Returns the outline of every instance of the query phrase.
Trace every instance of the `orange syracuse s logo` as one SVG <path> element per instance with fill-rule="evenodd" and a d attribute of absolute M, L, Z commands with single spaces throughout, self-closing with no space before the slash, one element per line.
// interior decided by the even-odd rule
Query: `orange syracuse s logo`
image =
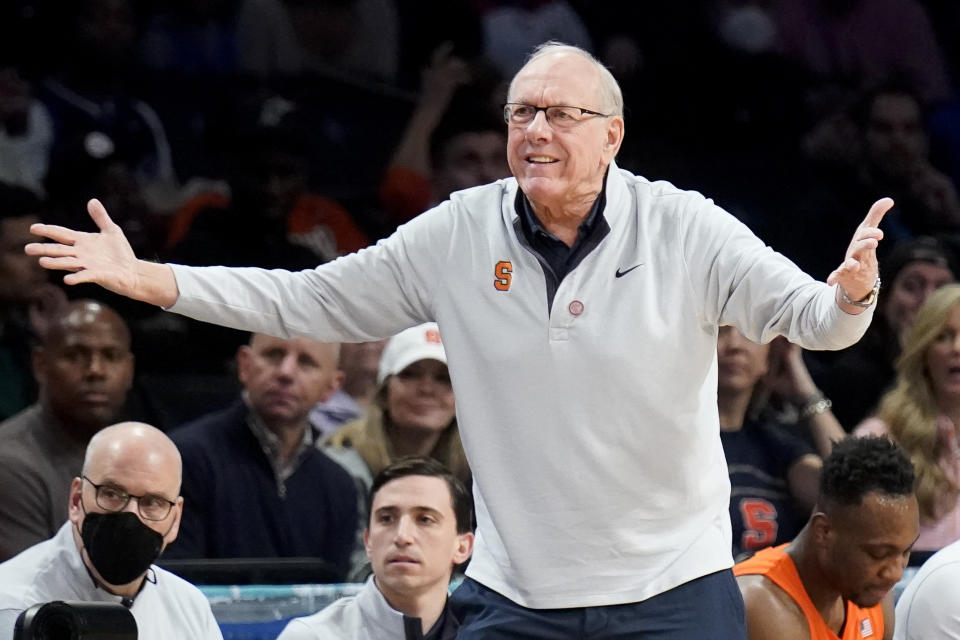
<path fill-rule="evenodd" d="M 511 261 L 498 261 L 495 266 L 495 272 L 494 287 L 499 291 L 508 291 L 511 283 L 513 269 Z"/>

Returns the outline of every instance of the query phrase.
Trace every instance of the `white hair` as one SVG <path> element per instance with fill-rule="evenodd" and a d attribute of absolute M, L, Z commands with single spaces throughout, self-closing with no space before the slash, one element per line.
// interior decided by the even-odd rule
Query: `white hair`
<path fill-rule="evenodd" d="M 533 50 L 521 69 L 512 79 L 508 91 L 508 99 L 512 99 L 516 79 L 529 64 L 543 57 L 558 53 L 566 53 L 580 56 L 588 61 L 596 68 L 601 87 L 601 96 L 607 110 L 613 115 L 623 115 L 624 107 L 622 93 L 618 83 L 610 71 L 600 61 L 587 51 L 579 47 L 552 40 L 539 45 Z"/>

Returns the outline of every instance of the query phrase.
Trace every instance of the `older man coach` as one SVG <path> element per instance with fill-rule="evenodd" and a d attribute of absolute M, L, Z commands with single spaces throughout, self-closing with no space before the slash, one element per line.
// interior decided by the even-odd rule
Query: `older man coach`
<path fill-rule="evenodd" d="M 137 260 L 120 230 L 96 199 L 87 208 L 101 231 L 91 234 L 39 224 L 32 231 L 55 242 L 25 247 L 46 268 L 69 270 L 65 283 L 96 282 L 116 292 L 210 322 L 280 335 L 306 335 L 320 341 L 364 341 L 386 336 L 424 321 L 437 320 L 447 349 L 463 443 L 473 471 L 478 541 L 466 581 L 454 595 L 453 609 L 461 618 L 460 638 L 745 638 L 742 601 L 730 570 L 729 484 L 720 440 L 716 404 L 716 338 L 719 325 L 732 324 L 753 341 L 767 342 L 779 333 L 809 349 L 839 349 L 854 343 L 868 326 L 878 285 L 876 247 L 883 233 L 876 226 L 893 201 L 882 199 L 871 208 L 827 284 L 815 281 L 757 239 L 745 226 L 701 195 L 630 174 L 613 163 L 625 133 L 620 88 L 606 69 L 581 49 L 549 43 L 539 48 L 513 79 L 504 111 L 508 127 L 508 160 L 514 177 L 456 193 L 373 247 L 314 269 L 296 273 L 219 267 L 193 268 Z"/>

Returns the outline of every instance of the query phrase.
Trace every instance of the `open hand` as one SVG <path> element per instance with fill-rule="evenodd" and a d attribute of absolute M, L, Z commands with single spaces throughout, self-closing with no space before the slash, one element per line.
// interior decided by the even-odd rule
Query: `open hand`
<path fill-rule="evenodd" d="M 65 227 L 38 223 L 31 226 L 31 233 L 54 241 L 50 243 L 30 243 L 25 246 L 25 251 L 28 255 L 39 256 L 39 264 L 46 269 L 70 271 L 63 279 L 66 284 L 96 283 L 116 293 L 132 297 L 138 286 L 137 259 L 122 230 L 111 219 L 99 200 L 93 199 L 88 202 L 87 210 L 100 231 L 91 233 L 76 231 Z"/>

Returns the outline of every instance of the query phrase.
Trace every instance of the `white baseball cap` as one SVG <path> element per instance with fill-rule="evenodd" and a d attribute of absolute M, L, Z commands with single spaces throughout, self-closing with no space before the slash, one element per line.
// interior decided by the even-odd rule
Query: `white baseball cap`
<path fill-rule="evenodd" d="M 415 362 L 425 359 L 432 359 L 447 364 L 447 360 L 437 323 L 426 323 L 405 330 L 390 338 L 383 351 L 380 359 L 377 380 L 377 384 L 381 385 L 388 376 L 397 374 Z"/>

